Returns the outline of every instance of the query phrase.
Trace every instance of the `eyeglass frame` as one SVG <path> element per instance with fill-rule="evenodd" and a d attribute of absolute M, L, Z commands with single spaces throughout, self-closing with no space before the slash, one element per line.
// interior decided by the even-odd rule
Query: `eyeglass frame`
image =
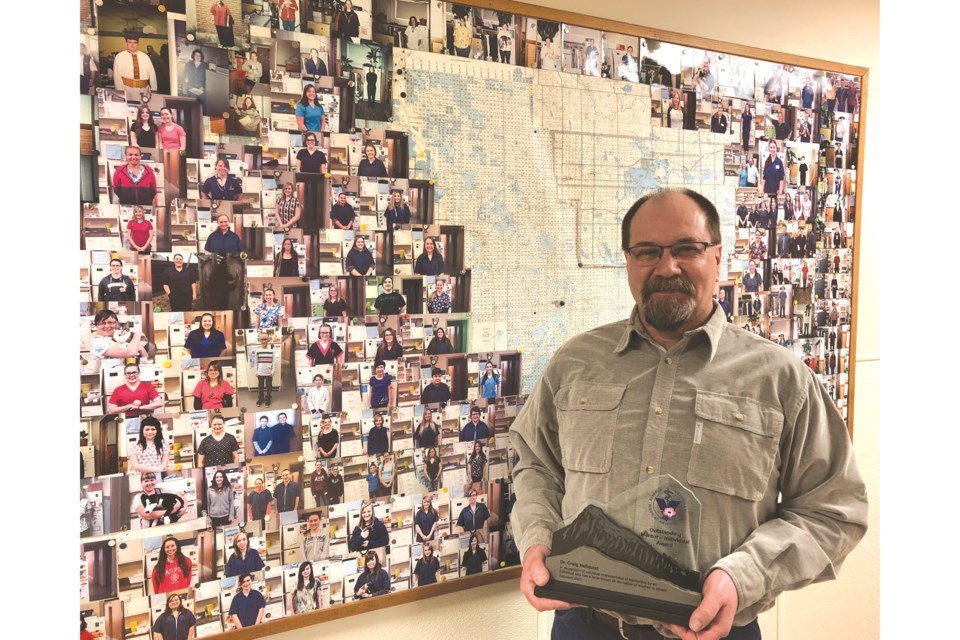
<path fill-rule="evenodd" d="M 655 243 L 641 242 L 626 248 L 624 251 L 634 260 L 642 264 L 652 265 L 658 263 L 662 258 L 665 250 L 669 250 L 671 255 L 675 260 L 682 261 L 691 261 L 703 256 L 708 248 L 721 245 L 719 242 L 691 241 L 687 240 L 667 245 L 660 245 Z M 696 257 L 686 258 L 676 256 L 673 251 L 674 247 L 683 246 L 685 245 L 699 245 L 703 247 L 700 252 Z M 659 253 L 655 259 L 648 262 L 643 262 L 633 254 L 633 250 L 639 248 L 658 249 Z"/>

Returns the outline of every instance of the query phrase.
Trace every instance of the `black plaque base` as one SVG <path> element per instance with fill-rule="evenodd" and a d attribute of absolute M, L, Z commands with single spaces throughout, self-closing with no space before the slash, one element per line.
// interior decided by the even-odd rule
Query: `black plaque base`
<path fill-rule="evenodd" d="M 662 622 L 677 624 L 686 627 L 689 623 L 690 617 L 696 606 L 676 603 L 590 587 L 585 587 L 573 584 L 550 580 L 544 587 L 536 586 L 533 593 L 539 598 L 548 598 L 641 617 Z"/>

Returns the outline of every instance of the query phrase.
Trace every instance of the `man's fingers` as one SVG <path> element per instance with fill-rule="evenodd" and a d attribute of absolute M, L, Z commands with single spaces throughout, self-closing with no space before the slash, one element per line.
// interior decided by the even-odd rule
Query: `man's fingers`
<path fill-rule="evenodd" d="M 537 559 L 530 564 L 530 572 L 534 583 L 538 586 L 545 586 L 550 579 L 550 575 L 544 563 L 541 560 Z"/>
<path fill-rule="evenodd" d="M 714 620 L 720 608 L 720 602 L 710 598 L 709 596 L 705 596 L 702 602 L 694 611 L 691 615 L 689 625 L 689 629 L 695 632 L 701 631 L 708 627 Z"/>
<path fill-rule="evenodd" d="M 537 597 L 534 593 L 535 586 L 545 586 L 551 577 L 544 563 L 544 558 L 550 553 L 546 547 L 538 545 L 529 549 L 523 558 L 523 568 L 521 578 L 521 591 L 532 606 L 539 611 L 558 610 L 570 609 L 573 605 L 563 601 Z"/>
<path fill-rule="evenodd" d="M 682 626 L 674 624 L 665 624 L 664 626 L 678 636 L 682 640 L 697 640 L 697 634 Z"/>

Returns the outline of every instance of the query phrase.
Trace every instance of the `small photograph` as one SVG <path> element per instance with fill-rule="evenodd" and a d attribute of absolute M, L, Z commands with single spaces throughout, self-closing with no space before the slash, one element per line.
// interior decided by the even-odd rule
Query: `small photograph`
<path fill-rule="evenodd" d="M 748 250 L 750 260 L 759 261 L 766 260 L 770 255 L 768 252 L 769 229 L 756 228 L 750 236 L 750 242 Z"/>
<path fill-rule="evenodd" d="M 717 53 L 692 48 L 681 50 L 681 70 L 684 88 L 692 89 L 698 101 L 713 102 L 719 95 L 718 86 L 715 71 L 717 64 Z"/>
<path fill-rule="evenodd" d="M 408 185 L 408 181 L 404 180 L 397 180 L 395 184 L 389 186 L 389 195 L 386 196 L 386 202 L 383 210 L 383 214 L 385 226 L 388 230 L 397 230 L 402 228 L 409 229 L 413 218 L 410 205 L 410 195 L 407 190 Z"/>
<path fill-rule="evenodd" d="M 461 4 L 447 3 L 445 15 L 446 23 L 446 51 L 462 58 L 483 58 L 483 49 L 481 41 L 477 33 L 477 27 L 480 20 L 479 14 L 480 10 Z"/>
<path fill-rule="evenodd" d="M 785 106 L 769 106 L 770 114 L 765 120 L 765 135 L 769 138 L 782 141 L 791 140 L 795 129 L 793 108 Z"/>
<path fill-rule="evenodd" d="M 232 116 L 226 119 L 227 129 L 227 134 L 231 135 L 248 137 L 260 140 L 266 133 L 266 125 L 269 121 L 270 111 L 270 102 L 268 96 L 240 94 L 235 94 L 230 97 L 229 108 Z"/>
<path fill-rule="evenodd" d="M 246 49 L 249 45 L 249 29 L 244 22 L 241 0 L 194 0 L 195 12 L 187 12 L 187 31 L 194 35 L 196 42 L 206 45 L 216 46 L 227 49 Z"/>
<path fill-rule="evenodd" d="M 249 438 L 252 442 L 255 456 L 279 455 L 293 453 L 299 454 L 301 449 L 301 430 L 297 423 L 296 413 L 292 408 L 278 411 L 248 412 L 244 414 L 246 427 Z"/>
<path fill-rule="evenodd" d="M 96 96 L 96 87 L 99 86 L 100 71 L 99 54 L 99 37 L 84 34 L 80 34 L 80 95 Z"/>
<path fill-rule="evenodd" d="M 383 139 L 376 139 L 365 136 L 361 150 L 362 156 L 358 158 L 355 154 L 350 154 L 351 165 L 356 166 L 356 176 L 368 178 L 386 178 L 390 175 L 387 166 L 389 159 Z"/>
<path fill-rule="evenodd" d="M 731 131 L 732 105 L 729 101 L 719 99 L 712 102 L 713 112 L 710 117 L 710 132 L 718 134 L 726 134 Z"/>
<path fill-rule="evenodd" d="M 764 102 L 786 106 L 785 99 L 789 81 L 789 73 L 784 69 L 784 65 L 777 63 L 761 62 L 757 63 L 756 72 L 756 84 L 757 88 L 762 90 L 762 98 Z"/>
<path fill-rule="evenodd" d="M 358 43 L 360 39 L 372 39 L 373 35 L 372 0 L 346 0 L 342 3 L 336 2 L 332 23 L 333 34 L 338 37 L 342 46 L 351 43 Z"/>
<path fill-rule="evenodd" d="M 419 416 L 414 415 L 413 422 L 413 442 L 415 448 L 420 449 L 440 448 L 442 440 L 442 428 L 439 419 L 435 419 L 434 410 L 429 407 L 423 407 Z"/>
<path fill-rule="evenodd" d="M 769 300 L 769 314 L 772 318 L 785 319 L 792 319 L 793 313 L 792 304 L 793 296 L 792 285 L 786 284 L 771 284 L 771 288 Z M 771 333 L 771 339 L 774 337 Z"/>
<path fill-rule="evenodd" d="M 80 547 L 80 600 L 82 604 L 117 598 L 118 581 L 117 572 L 117 547 L 114 540 L 101 540 L 82 543 Z"/>
<path fill-rule="evenodd" d="M 602 48 L 601 75 L 607 77 L 627 82 L 640 83 L 640 67 L 638 53 L 640 46 L 640 39 L 635 36 L 628 36 L 604 31 L 602 41 Z"/>
<path fill-rule="evenodd" d="M 519 64 L 518 47 L 518 26 L 522 20 L 507 12 L 496 12 L 491 10 L 483 9 L 481 13 L 484 26 L 484 44 L 488 59 L 506 64 Z"/>
<path fill-rule="evenodd" d="M 301 485 L 299 481 L 302 475 L 302 471 L 298 470 L 292 470 L 288 467 L 283 469 L 280 473 L 280 481 L 275 484 L 272 491 L 275 499 L 278 511 L 282 514 L 291 511 L 296 511 L 302 508 L 303 502 Z"/>
<path fill-rule="evenodd" d="M 503 369 L 508 368 L 499 366 L 498 356 L 495 356 L 481 362 L 481 371 L 479 375 L 478 384 L 480 392 L 480 397 L 486 400 L 492 400 L 502 395 L 514 395 L 512 394 L 502 394 L 501 383 L 503 379 Z"/>
<path fill-rule="evenodd" d="M 362 40 L 355 43 L 351 41 L 346 42 L 343 49 L 344 53 L 340 60 L 340 76 L 352 80 L 355 87 L 355 117 L 359 119 L 381 121 L 388 121 L 392 114 L 392 74 L 393 70 L 392 47 L 367 40 Z"/>
<path fill-rule="evenodd" d="M 206 412 L 191 413 L 194 432 L 195 449 L 198 467 L 236 466 L 244 457 L 240 442 L 243 438 L 244 427 L 242 421 L 238 418 L 225 419 L 222 415 L 214 414 L 208 418 Z M 195 420 L 192 416 L 199 416 Z"/>
<path fill-rule="evenodd" d="M 369 234 L 347 232 L 344 236 L 344 252 L 345 256 L 343 268 L 343 275 L 354 276 L 374 276 L 377 271 L 377 265 L 382 259 L 379 253 L 375 253 L 378 238 L 371 238 Z M 386 284 L 383 291 L 387 292 Z"/>
<path fill-rule="evenodd" d="M 175 63 L 178 95 L 195 98 L 200 103 L 203 113 L 208 115 L 221 114 L 228 110 L 228 100 L 230 81 L 229 51 L 223 49 L 200 45 L 185 38 L 179 37 L 175 39 L 177 56 Z"/>
<path fill-rule="evenodd" d="M 381 456 L 391 451 L 390 442 L 391 422 L 392 418 L 390 412 L 366 410 L 361 422 L 364 456 Z"/>
<path fill-rule="evenodd" d="M 92 301 L 105 303 L 134 302 L 138 299 L 138 290 L 139 276 L 138 257 L 136 253 L 127 251 L 90 251 L 81 254 L 83 260 L 89 259 L 89 285 Z"/>
<path fill-rule="evenodd" d="M 466 347 L 465 333 L 462 329 L 459 322 L 455 324 L 447 322 L 436 317 L 432 317 L 430 322 L 425 322 L 423 328 L 423 343 L 426 347 L 425 355 L 446 355 L 456 353 L 465 353 Z"/>
<path fill-rule="evenodd" d="M 527 20 L 527 39 L 535 38 L 537 44 L 535 57 L 531 58 L 528 52 L 525 66 L 533 67 L 546 71 L 561 71 L 562 58 L 561 27 L 560 23 L 546 20 Z"/>
<path fill-rule="evenodd" d="M 122 156 L 114 158 L 108 153 L 107 171 L 111 178 L 110 184 L 113 194 L 110 201 L 124 205 L 138 205 L 156 207 L 160 204 L 165 204 L 165 199 L 161 197 L 162 193 L 161 187 L 164 183 L 164 162 L 145 161 L 144 152 L 139 146 L 119 146 L 122 151 Z"/>
<path fill-rule="evenodd" d="M 489 526 L 494 525 L 491 514 L 486 503 L 487 498 L 486 494 L 480 494 L 475 488 L 471 488 L 466 493 L 466 498 L 451 499 L 451 517 L 454 523 L 454 532 L 461 536 L 475 536 L 482 542 L 486 542 Z"/>
<path fill-rule="evenodd" d="M 697 108 L 698 102 L 694 91 L 682 91 L 678 89 L 671 89 L 669 93 L 669 98 L 662 99 L 662 106 L 661 111 L 663 119 L 662 126 L 674 129 L 696 130 L 697 126 Z"/>
<path fill-rule="evenodd" d="M 793 106 L 799 107 L 803 110 L 817 110 L 819 107 L 819 88 L 820 84 L 817 78 L 818 73 L 808 69 L 798 68 L 794 68 L 789 77 L 789 97 L 788 102 Z"/>
<path fill-rule="evenodd" d="M 332 76 L 333 62 L 333 48 L 329 37 L 297 32 L 279 31 L 276 37 L 281 41 L 289 41 L 294 44 L 291 48 L 291 53 L 296 53 L 297 62 L 289 58 L 281 70 L 291 74 L 298 71 L 304 81 L 311 80 L 315 81 L 324 77 Z"/>
<path fill-rule="evenodd" d="M 246 477 L 247 487 L 248 491 L 246 495 L 246 522 L 262 522 L 266 516 L 271 515 L 275 510 L 273 495 L 271 491 L 266 487 L 266 482 L 262 473 L 257 473 L 247 472 Z"/>
<path fill-rule="evenodd" d="M 716 70 L 720 96 L 751 100 L 755 99 L 755 60 L 741 56 L 737 56 L 726 54 L 717 54 Z"/>
<path fill-rule="evenodd" d="M 149 471 L 129 476 L 129 494 L 131 498 L 130 512 L 130 529 L 146 529 L 198 518 L 197 490 L 199 475 L 202 472 L 198 469 L 165 475 Z"/>
<path fill-rule="evenodd" d="M 340 446 L 340 414 L 326 414 L 319 418 L 311 417 L 311 437 L 316 432 L 314 441 L 317 458 L 327 460 L 341 457 Z"/>
<path fill-rule="evenodd" d="M 170 88 L 167 28 L 167 16 L 149 4 L 131 3 L 120 0 L 105 0 L 97 6 L 98 32 L 100 81 L 102 85 L 124 93 L 127 100 L 138 103 L 150 98 L 151 93 L 171 94 Z"/>
<path fill-rule="evenodd" d="M 850 140 L 850 127 L 851 117 L 847 114 L 834 111 L 833 115 L 832 134 L 831 138 L 834 142 L 845 143 Z"/>
<path fill-rule="evenodd" d="M 348 549 L 352 552 L 364 552 L 369 554 L 377 550 L 385 549 L 389 552 L 389 537 L 387 525 L 391 524 L 392 506 L 385 500 L 380 501 L 364 500 L 359 509 L 349 510 L 347 516 L 347 530 L 352 531 L 348 543 Z"/>
<path fill-rule="evenodd" d="M 764 283 L 763 264 L 749 259 L 746 272 L 742 273 L 740 280 L 741 290 L 741 300 L 743 300 L 743 294 L 756 294 L 764 291 Z M 744 314 L 742 311 L 737 315 L 750 315 L 750 312 Z"/>
<path fill-rule="evenodd" d="M 181 375 L 182 379 L 181 386 L 183 397 L 183 407 L 185 411 L 214 411 L 228 413 L 234 413 L 224 410 L 233 408 L 236 403 L 236 371 L 232 360 L 220 361 L 214 360 L 204 364 L 199 362 L 181 363 L 182 369 Z M 211 317 L 207 315 L 201 321 L 207 320 Z"/>
<path fill-rule="evenodd" d="M 728 322 L 732 322 L 733 318 L 733 311 L 735 307 L 735 286 L 731 284 L 721 284 L 715 297 Z"/>
<path fill-rule="evenodd" d="M 131 504 L 130 487 L 131 481 L 121 475 L 108 475 L 110 476 L 88 477 L 81 480 L 79 501 L 80 511 L 80 537 L 90 537 L 123 531 L 129 528 L 129 508 Z M 94 471 L 91 465 L 90 471 Z"/>
<path fill-rule="evenodd" d="M 641 83 L 653 85 L 668 89 L 681 87 L 680 79 L 682 64 L 681 60 L 683 49 L 680 45 L 663 42 L 649 38 L 640 38 L 640 73 Z"/>
<path fill-rule="evenodd" d="M 421 278 L 395 279 L 389 275 L 375 281 L 373 288 L 369 279 L 367 283 L 367 293 L 368 315 L 388 316 L 393 315 L 402 315 L 408 312 L 407 304 L 412 292 L 418 296 L 413 299 L 419 299 L 420 292 L 423 288 Z M 403 293 L 399 292 L 395 286 L 399 284 Z"/>
<path fill-rule="evenodd" d="M 442 407 L 449 403 L 452 397 L 450 384 L 451 380 L 451 375 L 439 367 L 432 367 L 430 371 L 430 377 L 422 380 L 422 384 L 420 392 L 420 403 L 426 405 L 439 405 Z"/>
<path fill-rule="evenodd" d="M 603 42 L 601 31 L 572 25 L 564 24 L 562 28 L 562 70 L 573 73 L 596 77 L 601 77 L 602 54 L 600 48 Z"/>
<path fill-rule="evenodd" d="M 386 34 L 393 39 L 391 45 L 418 51 L 432 51 L 431 40 L 428 25 L 430 6 L 429 0 L 409 0 L 401 4 L 391 0 L 373 0 L 372 7 L 374 28 L 378 34 Z"/>
<path fill-rule="evenodd" d="M 761 184 L 761 189 L 767 200 L 773 223 L 769 226 L 775 226 L 780 204 L 778 195 L 783 193 L 786 186 L 786 168 L 784 160 L 786 157 L 785 144 L 771 139 L 758 141 L 758 150 L 762 157 L 762 168 L 760 172 Z"/>
<path fill-rule="evenodd" d="M 459 540 L 461 544 L 462 552 L 460 564 L 460 575 L 463 577 L 478 574 L 489 570 L 488 557 L 486 551 L 486 543 L 481 543 L 479 535 L 472 533 L 468 536 L 463 536 Z"/>
<path fill-rule="evenodd" d="M 212 527 L 223 527 L 244 520 L 244 486 L 245 474 L 242 467 L 224 469 L 205 468 L 203 477 L 205 482 L 205 512 L 210 521 Z"/>
<path fill-rule="evenodd" d="M 855 77 L 847 77 L 841 76 L 839 80 L 839 86 L 836 93 L 836 110 L 854 115 L 858 113 L 860 97 L 859 78 Z"/>
<path fill-rule="evenodd" d="M 264 537 L 253 535 L 247 531 L 227 528 L 224 532 L 224 542 L 223 557 L 224 569 L 223 576 L 229 578 L 251 573 L 263 571 L 266 565 L 263 558 L 266 547 Z"/>

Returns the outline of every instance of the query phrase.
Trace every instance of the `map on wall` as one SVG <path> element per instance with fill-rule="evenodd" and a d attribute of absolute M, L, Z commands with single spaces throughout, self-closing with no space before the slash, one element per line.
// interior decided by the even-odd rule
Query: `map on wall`
<path fill-rule="evenodd" d="M 464 61 L 401 49 L 395 63 L 403 72 L 395 87 L 394 114 L 411 138 L 411 177 L 445 176 L 437 188 L 437 204 L 441 220 L 465 227 L 468 242 L 466 260 L 474 270 L 475 319 L 508 325 L 508 344 L 525 345 L 536 355 L 524 362 L 524 389 L 531 389 L 552 353 L 571 335 L 627 316 L 634 303 L 626 286 L 623 257 L 619 246 L 621 217 L 639 197 L 657 188 L 682 186 L 699 191 L 718 205 L 726 247 L 733 245 L 736 179 L 723 177 L 724 137 L 652 126 L 650 86 L 472 60 Z"/>

